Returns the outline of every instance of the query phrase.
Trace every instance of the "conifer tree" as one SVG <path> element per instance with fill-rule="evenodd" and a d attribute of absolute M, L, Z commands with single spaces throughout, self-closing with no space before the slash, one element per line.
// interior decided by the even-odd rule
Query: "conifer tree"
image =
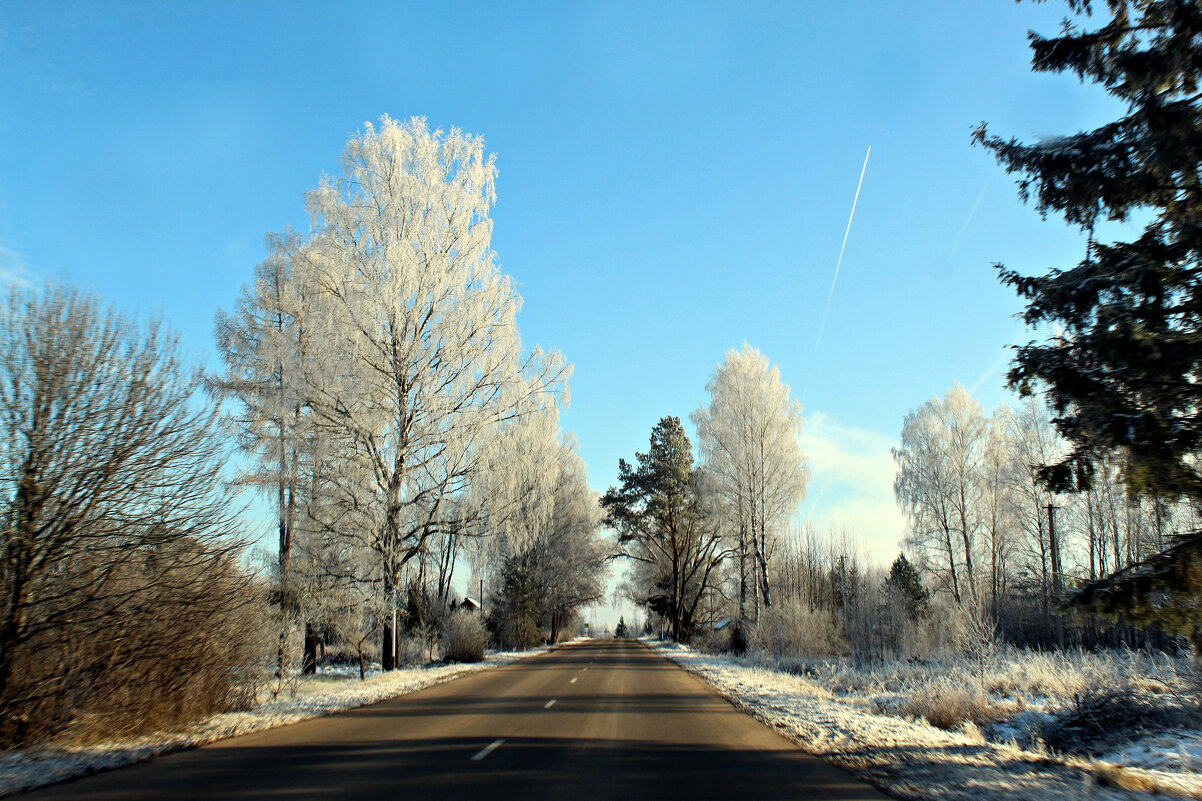
<path fill-rule="evenodd" d="M 904 554 L 900 554 L 892 564 L 886 582 L 886 587 L 904 600 L 908 618 L 913 621 L 925 618 L 928 612 L 930 594 L 921 583 L 918 572 Z"/>
<path fill-rule="evenodd" d="M 617 532 L 618 555 L 644 566 L 654 586 L 643 600 L 649 610 L 659 613 L 671 622 L 673 639 L 684 643 L 694 631 L 698 606 L 713 588 L 719 566 L 731 551 L 707 521 L 697 484 L 697 472 L 693 467 L 692 447 L 678 417 L 663 417 L 652 430 L 649 451 L 636 454 L 637 467 L 619 459 L 619 485 L 610 487 L 600 501 L 605 514 L 605 524 Z"/>
<path fill-rule="evenodd" d="M 1025 394 L 1045 385 L 1057 427 L 1072 446 L 1063 460 L 1040 468 L 1040 477 L 1053 491 L 1090 489 L 1096 464 L 1107 455 L 1118 454 L 1129 491 L 1163 499 L 1181 497 L 1202 503 L 1202 299 L 1202 91 L 1202 5 L 1196 0 L 1107 0 L 1110 22 L 1090 31 L 1068 21 L 1057 38 L 1030 34 L 1033 70 L 1069 73 L 1098 84 L 1126 105 L 1126 115 L 1097 129 L 1030 145 L 989 135 L 983 124 L 974 135 L 1010 172 L 1020 174 L 1020 196 L 1026 201 L 1033 193 L 1041 215 L 1054 210 L 1090 236 L 1080 263 L 1030 278 L 998 265 L 1000 277 L 1028 303 L 1023 317 L 1029 325 L 1054 327 L 1060 334 L 1019 348 L 1008 382 Z M 1113 576 L 1085 585 L 1074 596 L 1079 605 L 1146 624 L 1155 622 L 1202 642 L 1202 618 L 1197 601 L 1202 588 L 1202 532 L 1193 532 L 1153 557 Z M 1128 220 L 1135 214 L 1151 213 L 1141 235 L 1128 242 L 1094 242 L 1096 222 Z M 1090 16 L 1090 0 L 1067 0 L 1074 14 Z"/>
<path fill-rule="evenodd" d="M 1031 144 L 990 135 L 982 123 L 973 138 L 993 152 L 1008 172 L 1020 174 L 1019 189 L 1024 202 L 1034 196 L 1039 213 L 1055 212 L 1090 236 L 1084 257 L 1077 265 L 1051 269 L 1046 275 L 1027 277 L 998 265 L 1001 278 L 1026 301 L 1025 322 L 1063 332 L 1019 348 L 1008 382 L 1025 394 L 1045 385 L 1060 430 L 1073 446 L 1062 460 L 1042 467 L 1041 478 L 1054 490 L 1088 489 L 1098 458 L 1116 450 L 1126 459 L 1125 479 L 1132 491 L 1202 499 L 1202 481 L 1197 456 L 1202 447 L 1202 258 L 1202 140 L 1199 81 L 1202 76 L 1202 6 L 1195 0 L 1107 0 L 1110 22 L 1091 31 L 1067 20 L 1059 36 L 1048 38 L 1030 33 L 1034 71 L 1071 73 L 1097 84 L 1126 105 L 1126 115 L 1097 129 Z M 1136 213 L 1152 212 L 1141 235 L 1129 242 L 1094 242 L 1095 223 L 1128 220 Z M 1089 0 L 1067 0 L 1073 13 L 1087 18 L 1092 11 Z"/>

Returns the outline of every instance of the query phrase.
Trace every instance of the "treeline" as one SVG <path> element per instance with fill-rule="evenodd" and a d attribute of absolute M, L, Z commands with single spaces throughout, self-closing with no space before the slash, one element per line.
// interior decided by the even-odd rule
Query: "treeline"
<path fill-rule="evenodd" d="M 903 551 L 888 567 L 871 564 L 861 553 L 852 534 L 790 528 L 788 520 L 803 495 L 807 471 L 798 444 L 802 412 L 763 355 L 747 347 L 729 353 L 708 384 L 709 402 L 692 415 L 699 442 L 695 450 L 678 418 L 665 417 L 653 429 L 647 451 L 619 464 L 619 481 L 602 499 L 607 524 L 616 530 L 621 551 L 631 565 L 623 591 L 647 610 L 651 628 L 661 625 L 674 639 L 739 651 L 750 648 L 796 656 L 848 655 L 869 660 L 970 651 L 1000 640 L 1027 647 L 1108 646 L 1172 647 L 1174 639 L 1161 631 L 1066 611 L 1067 594 L 1081 582 L 1103 578 L 1163 549 L 1177 534 L 1199 528 L 1199 510 L 1186 503 L 1130 494 L 1116 464 L 1100 462 L 1093 486 L 1078 494 L 1054 494 L 1039 480 L 1038 467 L 1055 462 L 1065 451 L 1043 405 L 1030 398 L 1013 407 L 1003 404 L 990 415 L 959 385 L 908 414 L 894 456 L 898 468 L 894 492 L 908 522 Z"/>
<path fill-rule="evenodd" d="M 1066 628 L 1059 609 L 1066 592 L 1081 582 L 1111 575 L 1166 547 L 1176 535 L 1197 529 L 1202 522 L 1197 506 L 1150 494 L 1133 494 L 1123 480 L 1117 455 L 1098 462 L 1090 488 L 1078 493 L 1053 494 L 1039 478 L 1038 467 L 1059 462 L 1069 450 L 1052 425 L 1044 404 L 1030 397 L 1015 407 L 1002 404 L 990 414 L 958 384 L 940 398 L 932 398 L 906 416 L 894 456 L 898 469 L 894 492 L 908 522 L 907 546 L 932 590 L 948 596 L 957 605 L 985 611 L 1005 637 L 1024 644 L 1063 644 Z M 1134 635 L 1130 630 L 1103 625 L 1109 633 L 1097 631 L 1098 620 L 1084 629 L 1069 622 L 1069 638 L 1116 642 L 1115 637 Z"/>
<path fill-rule="evenodd" d="M 495 168 L 479 137 L 429 130 L 422 119 L 398 123 L 386 117 L 347 142 L 343 175 L 306 194 L 310 233 L 269 235 L 268 254 L 230 312 L 218 314 L 216 333 L 224 370 L 209 376 L 183 362 L 174 336 L 159 321 L 142 325 L 106 308 L 95 298 L 59 286 L 11 290 L 0 329 L 0 420 L 3 431 L 0 554 L 0 745 L 136 731 L 251 703 L 265 685 L 277 694 L 298 671 L 314 669 L 320 656 L 381 661 L 383 669 L 434 658 L 480 659 L 487 641 L 521 648 L 574 631 L 580 607 L 602 598 L 607 555 L 597 507 L 573 438 L 557 425 L 570 369 L 559 354 L 524 350 L 515 319 L 521 300 L 490 247 Z M 251 489 L 271 500 L 276 542 L 252 561 L 239 489 Z M 452 592 L 466 583 L 470 599 Z"/>
<path fill-rule="evenodd" d="M 619 460 L 619 484 L 609 488 L 601 500 L 606 524 L 615 530 L 620 554 L 631 564 L 624 590 L 629 598 L 665 623 L 674 639 L 685 642 L 725 619 L 742 631 L 759 619 L 761 610 L 771 607 L 776 600 L 773 558 L 781 528 L 802 498 L 808 476 L 798 441 L 802 423 L 801 407 L 768 359 L 746 344 L 741 350 L 728 352 L 706 386 L 710 402 L 691 416 L 698 431 L 700 464 L 694 467 L 694 449 L 678 417 L 664 417 L 652 430 L 648 452 L 635 454 L 635 465 Z"/>

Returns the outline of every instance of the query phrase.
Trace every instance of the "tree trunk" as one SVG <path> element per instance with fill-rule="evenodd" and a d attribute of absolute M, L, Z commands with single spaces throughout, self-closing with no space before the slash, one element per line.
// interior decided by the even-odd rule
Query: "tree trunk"
<path fill-rule="evenodd" d="M 311 675 L 316 674 L 318 645 L 320 638 L 316 629 L 311 621 L 306 621 L 305 628 L 301 671 L 303 675 Z"/>
<path fill-rule="evenodd" d="M 762 589 L 764 608 L 767 609 L 771 607 L 771 600 L 769 578 L 766 556 L 766 534 L 763 517 L 759 520 L 760 528 L 759 537 L 757 542 L 756 555 L 760 571 L 760 577 L 762 584 Z"/>
<path fill-rule="evenodd" d="M 396 634 L 395 630 L 396 620 L 396 611 L 394 607 L 391 614 L 382 627 L 381 658 L 381 668 L 385 671 L 390 671 L 396 669 Z"/>

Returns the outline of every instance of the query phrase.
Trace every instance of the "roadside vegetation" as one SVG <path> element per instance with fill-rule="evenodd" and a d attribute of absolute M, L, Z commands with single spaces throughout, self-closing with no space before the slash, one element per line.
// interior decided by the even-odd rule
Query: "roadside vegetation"
<path fill-rule="evenodd" d="M 1124 766 L 1197 774 L 1202 722 L 1197 656 L 1202 640 L 1202 474 L 1199 470 L 1202 349 L 1198 164 L 1198 38 L 1202 21 L 1195 3 L 1107 3 L 1105 10 L 1070 1 L 1075 17 L 1053 39 L 1030 34 L 1034 68 L 1094 81 L 1127 107 L 1123 118 L 1094 130 L 1028 144 L 977 130 L 973 138 L 1019 178 L 1020 195 L 1082 230 L 1082 261 L 1028 277 L 998 265 L 1001 281 L 1017 290 L 1036 338 L 1019 348 L 1007 381 L 1019 399 L 988 411 L 958 383 L 912 410 L 901 423 L 894 490 L 908 530 L 888 570 L 861 555 L 852 532 L 790 527 L 786 516 L 805 486 L 804 458 L 790 448 L 803 419 L 764 358 L 753 351 L 729 352 L 706 386 L 710 401 L 692 416 L 698 439 L 695 451 L 676 418 L 664 418 L 602 502 L 632 565 L 625 591 L 649 613 L 642 627 L 740 663 L 806 679 L 795 697 L 852 698 L 859 709 L 1063 759 L 1100 760 L 1097 782 L 1199 796 L 1199 783 L 1122 773 Z M 1130 242 L 1104 241 L 1107 222 L 1129 222 L 1134 215 L 1147 222 Z M 1111 20 L 1087 31 L 1091 13 L 1105 11 Z"/>
<path fill-rule="evenodd" d="M 580 608 L 602 598 L 607 565 L 599 514 L 574 440 L 557 425 L 570 369 L 558 353 L 523 347 L 515 318 L 521 300 L 490 249 L 495 168 L 480 138 L 386 118 L 347 142 L 343 174 L 307 194 L 311 234 L 268 235 L 268 253 L 230 311 L 217 314 L 216 338 L 224 369 L 208 376 L 185 360 L 163 321 L 138 321 L 88 294 L 56 284 L 11 287 L 0 311 L 0 648 L 0 747 L 89 742 L 153 730 L 296 695 L 299 676 L 341 664 L 363 679 L 376 664 L 385 671 L 443 661 L 480 662 L 487 647 L 526 648 L 576 635 Z M 265 549 L 239 513 L 256 497 L 270 502 L 277 541 Z"/>
<path fill-rule="evenodd" d="M 561 418 L 571 369 L 562 355 L 524 344 L 517 324 L 521 298 L 491 248 L 495 164 L 481 138 L 385 117 L 348 140 L 340 174 L 305 194 L 309 232 L 268 234 L 267 256 L 214 326 L 221 368 L 207 375 L 185 360 L 162 320 L 140 321 L 88 294 L 55 284 L 11 287 L 0 308 L 0 748 L 102 741 L 283 701 L 321 683 L 366 679 L 435 662 L 486 662 L 488 648 L 519 651 L 580 634 L 582 609 L 603 600 L 612 561 L 625 566 L 619 593 L 641 610 L 642 620 L 621 619 L 617 636 L 655 633 L 726 664 L 766 671 L 798 698 L 847 700 L 859 713 L 917 733 L 1112 766 L 1089 775 L 1120 784 L 1121 768 L 1202 773 L 1202 181 L 1199 180 L 1199 14 L 1194 3 L 1117 1 L 1106 4 L 1112 20 L 1094 32 L 1067 26 L 1056 39 L 1033 35 L 1034 67 L 1098 82 L 1128 114 L 1097 130 L 1026 146 L 980 127 L 973 138 L 1020 178 L 1020 194 L 1080 228 L 1088 243 L 1080 263 L 1028 278 L 998 267 L 1038 338 L 1018 349 L 1008 383 L 1018 397 L 989 410 L 958 383 L 912 409 L 900 423 L 894 490 L 907 533 L 886 564 L 870 563 L 850 531 L 817 531 L 792 521 L 810 477 L 800 443 L 804 410 L 768 357 L 749 344 L 725 353 L 704 386 L 705 401 L 685 419 L 665 414 L 650 430 L 646 451 L 619 461 L 618 478 L 598 499 Z M 1104 223 L 1149 220 L 1132 243 L 1099 241 Z M 269 548 L 239 513 L 252 497 L 270 513 Z M 870 737 L 873 720 L 839 719 Z"/>

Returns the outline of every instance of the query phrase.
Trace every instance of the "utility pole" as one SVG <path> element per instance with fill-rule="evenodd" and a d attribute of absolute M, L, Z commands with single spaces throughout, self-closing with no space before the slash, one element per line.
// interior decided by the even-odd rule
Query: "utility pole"
<path fill-rule="evenodd" d="M 1055 510 L 1059 508 L 1050 503 L 1045 506 L 1048 512 L 1049 534 L 1049 541 L 1052 577 L 1052 587 L 1053 593 L 1058 600 L 1063 588 L 1060 549 L 1055 526 Z"/>
<path fill-rule="evenodd" d="M 1049 502 L 1046 507 L 1048 513 L 1049 533 L 1049 542 L 1052 577 L 1052 590 L 1058 607 L 1061 600 L 1063 589 L 1060 548 L 1056 533 L 1054 512 L 1058 508 Z M 1058 648 L 1063 649 L 1065 644 L 1064 622 L 1062 613 L 1057 609 L 1056 616 Z"/>

